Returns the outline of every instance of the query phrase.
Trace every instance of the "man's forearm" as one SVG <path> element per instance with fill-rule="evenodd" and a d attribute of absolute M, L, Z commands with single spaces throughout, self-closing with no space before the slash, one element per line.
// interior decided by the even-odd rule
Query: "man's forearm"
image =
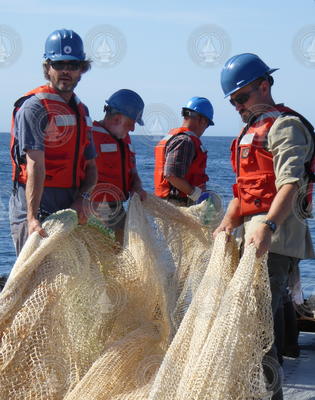
<path fill-rule="evenodd" d="M 243 218 L 244 217 L 240 216 L 240 202 L 238 198 L 233 198 L 230 202 L 227 209 L 224 219 L 227 219 L 233 222 L 233 224 L 236 227 L 242 224 L 243 222 Z"/>
<path fill-rule="evenodd" d="M 238 198 L 233 198 L 230 202 L 224 217 L 220 225 L 224 226 L 228 226 L 231 230 L 239 226 L 243 223 L 243 218 L 240 214 L 240 202 Z"/>
<path fill-rule="evenodd" d="M 267 215 L 266 219 L 270 220 L 276 223 L 277 226 L 281 225 L 292 211 L 294 204 L 294 200 L 298 191 L 298 186 L 297 182 L 292 184 L 286 184 L 281 187 L 277 193 L 274 199 Z"/>
<path fill-rule="evenodd" d="M 27 175 L 26 192 L 27 212 L 27 216 L 28 220 L 33 219 L 37 219 L 37 216 L 43 191 L 45 178 L 45 173 L 44 154 L 37 153 L 34 158 L 34 153 L 30 153 L 32 154 L 27 154 Z"/>
<path fill-rule="evenodd" d="M 173 176 L 167 176 L 166 178 L 171 184 L 173 186 L 180 191 L 188 195 L 192 193 L 194 189 L 195 188 L 191 185 L 190 185 L 188 181 L 182 178 Z"/>
<path fill-rule="evenodd" d="M 294 184 L 286 184 L 281 187 L 277 193 L 273 201 L 269 211 L 266 216 L 266 219 L 274 222 L 278 226 L 282 224 L 292 211 L 295 197 L 298 190 L 298 186 L 295 182 Z M 261 257 L 266 251 L 269 251 L 272 243 L 272 232 L 267 224 L 261 223 L 256 228 L 254 232 L 249 236 L 247 240 L 247 244 L 254 243 L 257 250 L 256 253 L 257 257 Z"/>
<path fill-rule="evenodd" d="M 85 177 L 81 184 L 80 188 L 71 206 L 71 208 L 77 212 L 78 216 L 78 220 L 80 224 L 86 224 L 88 217 L 91 212 L 91 208 L 86 204 L 90 204 L 79 194 L 86 193 L 91 193 L 95 186 L 97 182 L 98 177 L 96 164 L 94 159 L 88 161 L 86 165 L 85 172 Z"/>

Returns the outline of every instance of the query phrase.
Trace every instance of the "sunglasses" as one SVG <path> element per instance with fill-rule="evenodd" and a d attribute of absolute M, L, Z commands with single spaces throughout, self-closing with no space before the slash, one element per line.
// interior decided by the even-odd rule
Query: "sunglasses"
<path fill-rule="evenodd" d="M 76 71 L 80 69 L 81 67 L 81 63 L 82 62 L 73 60 L 74 61 L 66 61 L 68 62 L 60 61 L 54 61 L 50 63 L 51 66 L 54 70 L 59 71 L 63 70 Z"/>
<path fill-rule="evenodd" d="M 232 99 L 229 100 L 232 105 L 235 106 L 236 106 L 236 102 L 237 103 L 241 105 L 245 104 L 250 98 L 251 97 L 251 93 L 257 90 L 259 86 L 255 86 L 254 88 L 246 92 L 240 94 L 236 96 Z"/>
<path fill-rule="evenodd" d="M 213 122 L 206 117 L 200 114 L 199 113 L 192 110 L 187 109 L 183 108 L 182 111 L 182 116 L 187 117 L 189 117 L 188 116 L 193 118 L 200 117 L 207 121 L 207 128 L 211 125 L 213 125 Z"/>

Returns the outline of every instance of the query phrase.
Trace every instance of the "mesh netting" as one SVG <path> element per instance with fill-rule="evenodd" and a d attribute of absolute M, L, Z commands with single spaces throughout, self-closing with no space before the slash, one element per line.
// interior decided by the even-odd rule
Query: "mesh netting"
<path fill-rule="evenodd" d="M 267 397 L 262 371 L 262 358 L 273 342 L 269 283 L 265 260 L 256 260 L 253 246 L 248 247 L 239 262 L 237 245 L 222 232 L 212 244 L 212 224 L 204 225 L 204 205 L 187 208 L 176 207 L 152 196 L 142 203 L 136 195 L 130 202 L 126 224 L 124 248 L 119 247 L 107 233 L 95 223 L 87 226 L 78 226 L 75 211 L 65 210 L 54 214 L 43 224 L 50 237 L 41 239 L 34 233 L 23 249 L 0 296 L 0 400 L 120 400 L 251 399 Z"/>

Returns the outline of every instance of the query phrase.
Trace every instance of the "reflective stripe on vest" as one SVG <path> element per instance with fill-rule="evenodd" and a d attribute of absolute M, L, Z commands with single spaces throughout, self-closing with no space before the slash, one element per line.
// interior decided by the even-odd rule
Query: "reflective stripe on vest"
<path fill-rule="evenodd" d="M 58 115 L 54 116 L 56 126 L 75 126 L 76 124 L 76 119 L 75 115 L 70 114 L 68 115 Z"/>
<path fill-rule="evenodd" d="M 133 153 L 129 135 L 125 138 L 121 140 L 115 138 L 94 120 L 92 130 L 97 156 L 96 161 L 98 172 L 98 183 L 91 197 L 93 201 L 101 202 L 102 201 L 123 201 L 127 199 L 132 188 L 132 171 L 135 166 Z M 121 145 L 123 149 L 123 155 L 122 152 Z"/>
<path fill-rule="evenodd" d="M 77 123 L 77 114 L 59 95 L 54 89 L 49 86 L 41 86 L 29 92 L 24 97 L 26 99 L 32 95 L 36 96 L 45 108 L 48 121 L 45 131 L 38 133 L 43 135 L 43 141 L 45 149 L 45 167 L 46 175 L 44 185 L 46 187 L 57 187 L 64 188 L 79 187 L 85 175 L 85 162 L 84 151 L 89 142 L 90 120 L 85 107 L 75 95 L 75 100 L 77 104 L 78 111 L 79 125 Z M 19 108 L 15 108 L 12 119 L 11 142 L 11 157 L 13 169 L 12 177 L 19 182 L 25 184 L 27 180 L 26 162 L 20 156 L 19 144 L 17 140 L 14 136 L 15 128 L 15 115 Z M 19 107 L 23 104 L 23 97 L 22 101 Z M 38 116 L 39 121 L 42 116 Z M 79 126 L 81 130 L 76 129 Z"/>
<path fill-rule="evenodd" d="M 239 198 L 240 202 L 240 215 L 243 216 L 266 212 L 268 211 L 277 192 L 275 184 L 276 177 L 274 173 L 273 158 L 272 153 L 266 149 L 268 133 L 276 120 L 280 115 L 286 114 L 300 117 L 303 123 L 303 117 L 290 108 L 278 104 L 275 111 L 269 112 L 261 115 L 249 126 L 243 129 L 239 137 L 233 141 L 231 148 L 231 160 L 234 172 L 237 173 L 236 182 L 233 186 L 233 192 L 235 197 Z"/>

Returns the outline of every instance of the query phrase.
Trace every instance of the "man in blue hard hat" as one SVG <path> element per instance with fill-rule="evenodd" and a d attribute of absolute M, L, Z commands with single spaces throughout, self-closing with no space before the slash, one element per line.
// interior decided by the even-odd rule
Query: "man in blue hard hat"
<path fill-rule="evenodd" d="M 48 215 L 62 209 L 71 208 L 77 211 L 79 223 L 85 223 L 87 219 L 85 203 L 96 183 L 97 175 L 95 160 L 96 154 L 91 134 L 92 122 L 87 108 L 73 92 L 83 73 L 90 69 L 90 61 L 86 59 L 82 41 L 79 35 L 71 30 L 61 29 L 51 33 L 46 40 L 43 66 L 45 78 L 49 81 L 46 85 L 35 88 L 16 101 L 14 105 L 11 150 L 14 188 L 10 200 L 10 219 L 11 231 L 17 254 L 20 252 L 28 236 L 34 232 L 39 233 L 42 237 L 47 235 L 41 223 Z"/>
<path fill-rule="evenodd" d="M 134 131 L 136 122 L 140 125 L 144 125 L 142 118 L 144 107 L 144 103 L 141 97 L 134 91 L 127 89 L 121 89 L 111 95 L 107 101 L 104 108 L 105 114 L 103 120 L 93 122 L 93 136 L 97 154 L 98 183 L 91 197 L 93 208 L 103 220 L 106 225 L 114 230 L 116 240 L 123 245 L 123 235 L 125 219 L 126 214 L 122 203 L 127 200 L 130 194 L 138 193 L 142 201 L 146 198 L 146 193 L 142 187 L 142 183 L 137 171 L 136 164 L 135 153 L 131 144 L 129 133 Z M 101 208 L 106 212 L 101 215 Z"/>
<path fill-rule="evenodd" d="M 155 193 L 158 197 L 172 201 L 179 205 L 188 206 L 205 199 L 206 183 L 209 179 L 206 173 L 207 152 L 203 147 L 200 138 L 205 131 L 210 125 L 214 125 L 213 120 L 213 108 L 209 100 L 203 97 L 192 97 L 182 109 L 183 122 L 180 128 L 172 129 L 158 144 L 155 149 L 155 166 L 154 177 Z"/>
<path fill-rule="evenodd" d="M 245 53 L 234 56 L 227 61 L 221 73 L 221 84 L 225 97 L 230 97 L 230 101 L 246 124 L 239 136 L 232 144 L 232 165 L 237 178 L 233 188 L 234 196 L 221 223 L 214 233 L 214 236 L 221 231 L 231 234 L 233 229 L 244 223 L 245 233 L 245 245 L 252 243 L 257 247 L 257 258 L 261 256 L 268 251 L 268 266 L 272 299 L 272 310 L 275 317 L 287 285 L 289 272 L 299 259 L 314 258 L 313 247 L 306 219 L 310 214 L 311 201 L 310 196 L 310 182 L 314 177 L 311 165 L 314 158 L 313 127 L 303 116 L 282 104 L 275 104 L 271 94 L 271 87 L 274 81 L 271 74 L 278 69 L 271 69 L 255 54 Z M 275 382 L 273 399 L 283 399 L 279 376 L 269 378 Z M 277 359 L 275 345 L 269 355 Z"/>

